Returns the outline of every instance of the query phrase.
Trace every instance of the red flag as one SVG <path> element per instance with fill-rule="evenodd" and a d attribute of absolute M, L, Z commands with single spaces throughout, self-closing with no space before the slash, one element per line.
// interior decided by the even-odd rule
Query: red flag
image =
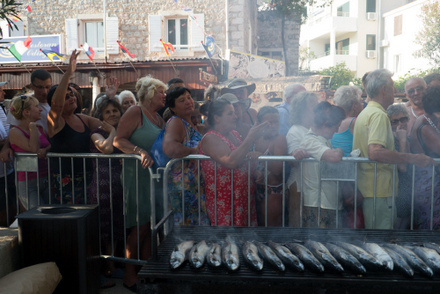
<path fill-rule="evenodd" d="M 170 56 L 170 54 L 168 50 L 169 49 L 173 52 L 171 53 L 175 53 L 175 51 L 173 45 L 170 43 L 165 43 L 161 40 L 163 39 L 160 40 L 164 48 L 167 55 L 168 56 Z"/>
<path fill-rule="evenodd" d="M 26 10 L 30 12 L 31 11 L 31 7 L 28 5 L 26 8 Z"/>
<path fill-rule="evenodd" d="M 129 57 L 134 58 L 135 58 L 135 54 L 131 54 L 120 42 L 121 41 L 117 41 L 117 42 L 123 53 L 127 54 Z"/>

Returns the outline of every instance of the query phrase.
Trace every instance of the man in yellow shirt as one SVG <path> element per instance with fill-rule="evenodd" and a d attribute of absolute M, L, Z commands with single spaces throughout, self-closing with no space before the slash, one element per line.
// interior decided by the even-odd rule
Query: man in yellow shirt
<path fill-rule="evenodd" d="M 422 167 L 435 164 L 433 159 L 423 154 L 418 154 L 400 153 L 394 150 L 394 139 L 390 123 L 386 111 L 389 105 L 394 104 L 394 81 L 391 79 L 392 73 L 385 69 L 381 69 L 371 72 L 367 77 L 367 93 L 370 98 L 370 101 L 367 106 L 358 116 L 354 129 L 353 150 L 358 149 L 361 151 L 360 157 L 367 157 L 371 160 L 379 162 L 384 164 L 377 164 L 376 175 L 374 163 L 366 163 L 358 164 L 358 187 L 364 197 L 363 206 L 364 219 L 366 229 L 392 229 L 394 223 L 393 214 L 394 204 L 392 200 L 393 194 L 393 164 L 409 163 Z M 374 185 L 376 182 L 376 190 Z"/>

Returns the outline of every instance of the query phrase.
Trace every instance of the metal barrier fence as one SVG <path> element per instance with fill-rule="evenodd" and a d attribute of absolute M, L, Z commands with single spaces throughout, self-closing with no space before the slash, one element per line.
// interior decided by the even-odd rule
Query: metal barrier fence
<path fill-rule="evenodd" d="M 139 199 L 144 196 L 139 194 L 138 183 L 146 183 L 139 176 L 140 163 L 141 157 L 137 155 L 117 154 L 72 154 L 48 153 L 46 158 L 48 168 L 47 183 L 49 187 L 46 204 L 68 204 L 63 202 L 63 197 L 58 201 L 54 201 L 54 194 L 63 195 L 63 178 L 54 179 L 52 176 L 54 167 L 63 170 L 64 165 L 68 164 L 72 174 L 79 173 L 83 178 L 83 186 L 84 198 L 82 204 L 89 204 L 88 197 L 89 178 L 95 177 L 97 202 L 100 206 L 100 184 L 103 175 L 99 174 L 100 166 L 108 165 L 109 175 L 109 183 L 112 183 L 112 167 L 117 159 L 121 167 L 121 175 L 122 195 L 113 195 L 112 184 L 109 188 L 110 208 L 111 240 L 114 240 L 114 219 L 113 212 L 115 208 L 112 204 L 115 197 L 122 197 L 123 225 L 123 231 L 124 249 L 126 245 L 126 197 L 126 168 L 129 163 L 135 161 L 135 182 L 136 224 L 133 228 L 137 230 L 137 259 L 129 259 L 125 256 L 115 256 L 114 242 L 111 242 L 111 254 L 105 254 L 101 251 L 101 257 L 136 264 L 144 264 L 146 261 L 139 258 L 141 249 L 139 245 L 139 228 L 140 224 Z M 358 219 L 357 212 L 358 165 L 369 163 L 374 165 L 373 209 L 374 213 L 372 217 L 374 226 L 376 220 L 377 182 L 377 170 L 380 163 L 371 161 L 366 158 L 345 158 L 339 163 L 318 162 L 312 159 L 306 159 L 299 162 L 291 156 L 261 156 L 257 159 L 264 164 L 264 170 L 265 196 L 263 201 L 265 210 L 263 226 L 268 226 L 268 163 L 275 161 L 282 161 L 282 195 L 285 195 L 288 188 L 286 182 L 291 163 L 299 164 L 300 177 L 299 190 L 303 192 L 304 178 L 304 164 L 314 163 L 319 165 L 318 171 L 318 201 L 317 210 L 319 223 L 321 212 L 321 195 L 322 183 L 329 181 L 336 182 L 337 196 L 341 197 L 339 182 L 351 182 L 354 186 L 354 195 L 353 228 L 356 228 Z M 169 205 L 170 192 L 168 188 L 170 175 L 174 165 L 180 163 L 180 172 L 184 171 L 186 162 L 191 162 L 195 172 L 197 194 L 201 194 L 202 182 L 201 162 L 211 158 L 201 155 L 191 155 L 184 158 L 171 160 L 165 168 L 159 168 L 156 172 L 149 168 L 149 176 L 150 194 L 155 196 L 150 198 L 151 211 L 150 222 L 152 248 L 153 252 L 160 241 L 157 232 L 162 229 L 165 236 L 171 231 L 174 224 L 173 209 Z M 30 183 L 29 177 L 30 173 L 36 173 L 36 178 L 39 179 L 39 161 L 36 154 L 26 153 L 17 153 L 14 164 L 16 184 L 18 184 L 18 172 L 26 172 L 25 181 L 27 204 L 32 202 L 29 195 Z M 430 220 L 429 229 L 434 229 L 434 206 L 436 190 L 434 179 L 439 177 L 436 168 L 432 166 L 432 172 L 430 206 Z M 408 167 L 411 172 L 411 181 L 412 185 L 410 199 L 411 208 L 410 221 L 410 230 L 414 229 L 414 209 L 416 193 L 414 186 L 416 168 Z M 248 187 L 247 191 L 248 211 L 251 212 L 252 188 L 253 176 L 251 172 L 251 162 L 248 160 Z M 288 216 L 287 199 L 282 196 L 281 226 L 286 226 Z M 185 216 L 185 174 L 181 179 L 181 209 L 183 216 Z M 214 219 L 210 219 L 212 225 L 216 225 L 218 220 L 217 211 L 217 186 L 222 184 L 216 180 L 214 190 L 215 215 Z M 397 165 L 393 167 L 393 189 L 392 198 L 394 204 L 397 196 L 396 184 L 397 172 Z M 73 176 L 72 180 L 71 202 L 75 203 L 82 195 L 77 194 L 74 188 L 76 180 Z M 303 215 L 304 193 L 301 193 L 299 214 L 300 227 L 303 227 Z M 40 181 L 36 181 L 37 199 L 37 206 L 43 205 L 40 193 Z M 234 193 L 231 192 L 231 224 L 234 224 Z M 336 227 L 341 228 L 339 209 L 336 209 Z M 20 213 L 20 204 L 19 197 L 15 197 L 16 214 Z M 75 171 L 75 162 L 82 162 L 81 172 Z M 234 191 L 234 171 L 231 170 L 231 191 Z M 198 223 L 201 219 L 201 205 L 199 200 L 198 205 Z M 87 161 L 95 161 L 95 166 L 91 169 Z M 9 197 L 5 198 L 5 207 L 9 207 Z M 251 217 L 249 212 L 248 217 L 248 226 L 251 226 Z M 392 209 L 392 219 L 395 219 L 396 210 Z M 5 192 L 7 196 L 7 181 L 5 176 Z M 156 211 L 157 207 L 162 207 L 160 211 Z M 217 163 L 213 164 L 217 171 Z M 213 178 L 217 179 L 217 172 Z M 341 201 L 340 197 L 337 202 Z"/>

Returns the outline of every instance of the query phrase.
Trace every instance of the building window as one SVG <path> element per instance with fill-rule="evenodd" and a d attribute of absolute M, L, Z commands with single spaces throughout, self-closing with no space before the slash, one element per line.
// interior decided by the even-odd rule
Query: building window
<path fill-rule="evenodd" d="M 337 42 L 336 43 L 336 54 L 339 55 L 349 55 L 349 40 L 348 38 Z"/>
<path fill-rule="evenodd" d="M 397 36 L 402 34 L 402 15 L 401 15 L 394 17 L 394 36 Z"/>
<path fill-rule="evenodd" d="M 269 49 L 259 49 L 257 55 L 267 58 L 283 61 L 283 54 L 282 49 L 278 48 L 273 48 Z"/>
<path fill-rule="evenodd" d="M 368 12 L 372 13 L 376 12 L 376 0 L 367 0 L 366 3 L 366 10 L 367 14 Z"/>
<path fill-rule="evenodd" d="M 370 35 L 366 35 L 366 50 L 376 50 L 376 35 L 372 34 Z"/>
<path fill-rule="evenodd" d="M 330 44 L 325 44 L 325 50 L 324 48 L 325 53 L 325 57 L 326 56 L 330 55 Z"/>
<path fill-rule="evenodd" d="M 349 2 L 346 2 L 346 3 L 342 5 L 337 8 L 337 16 L 348 17 L 350 16 L 349 10 L 350 10 Z"/>
<path fill-rule="evenodd" d="M 397 73 L 400 71 L 401 67 L 401 56 L 399 55 L 395 55 L 394 58 L 394 72 Z"/>
<path fill-rule="evenodd" d="M 104 50 L 104 28 L 103 21 L 85 21 L 84 24 L 84 42 L 85 42 L 95 50 Z"/>
<path fill-rule="evenodd" d="M 186 51 L 188 48 L 188 19 L 186 18 L 184 18 L 179 19 L 168 19 L 167 22 L 167 41 L 172 44 L 175 48 L 177 50 L 185 49 Z"/>

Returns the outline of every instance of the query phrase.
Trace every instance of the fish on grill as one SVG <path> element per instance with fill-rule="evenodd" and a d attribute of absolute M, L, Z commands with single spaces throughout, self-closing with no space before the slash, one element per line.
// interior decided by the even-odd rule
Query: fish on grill
<path fill-rule="evenodd" d="M 344 272 L 344 268 L 342 266 L 332 255 L 326 247 L 321 243 L 316 241 L 308 240 L 305 243 L 305 245 L 313 254 L 320 262 L 320 263 L 324 265 L 324 267 L 336 272 L 340 273 Z"/>
<path fill-rule="evenodd" d="M 365 268 L 354 256 L 344 249 L 340 247 L 330 243 L 328 243 L 324 245 L 336 259 L 339 263 L 341 263 L 343 267 L 348 269 L 357 274 L 363 274 L 367 273 Z"/>
<path fill-rule="evenodd" d="M 170 261 L 170 265 L 172 269 L 176 269 L 182 265 L 186 260 L 188 255 L 188 251 L 193 247 L 194 243 L 194 241 L 189 240 L 191 241 L 185 241 L 178 244 L 172 252 L 171 254 Z"/>
<path fill-rule="evenodd" d="M 411 279 L 414 275 L 414 271 L 413 270 L 408 264 L 404 258 L 397 253 L 392 249 L 388 247 L 383 248 L 389 255 L 392 259 L 393 260 L 394 270 L 395 270 L 400 272 Z"/>
<path fill-rule="evenodd" d="M 295 271 L 302 272 L 304 271 L 304 266 L 300 259 L 293 254 L 292 253 L 288 248 L 277 243 L 271 241 L 267 241 L 269 246 L 276 254 L 281 260 L 284 264 L 295 270 Z"/>
<path fill-rule="evenodd" d="M 415 270 L 428 277 L 432 277 L 433 273 L 432 269 L 427 266 L 414 252 L 407 248 L 403 246 L 401 246 L 397 244 L 388 244 L 386 245 L 389 249 L 390 248 L 400 255 L 407 261 L 408 265 L 412 267 Z"/>
<path fill-rule="evenodd" d="M 260 257 L 258 253 L 258 249 L 256 245 L 252 242 L 250 241 L 246 241 L 243 245 L 242 249 L 242 253 L 245 260 L 254 270 L 261 271 L 263 268 L 264 262 Z"/>
<path fill-rule="evenodd" d="M 306 268 L 313 272 L 321 273 L 324 272 L 324 267 L 320 262 L 313 254 L 313 253 L 304 246 L 298 243 L 285 243 L 286 247 L 295 255 L 297 256 Z"/>
<path fill-rule="evenodd" d="M 430 268 L 436 273 L 440 273 L 440 256 L 437 252 L 436 250 L 420 246 L 417 246 L 412 248 L 413 252 L 424 261 L 426 265 Z"/>
<path fill-rule="evenodd" d="M 285 271 L 285 266 L 278 256 L 276 254 L 270 247 L 260 242 L 256 242 L 257 247 L 259 252 L 265 261 L 272 265 L 275 269 L 282 272 Z"/>
<path fill-rule="evenodd" d="M 216 267 L 220 267 L 222 262 L 221 253 L 221 248 L 220 244 L 216 243 L 213 243 L 207 255 L 206 260 L 208 265 L 215 268 Z"/>
<path fill-rule="evenodd" d="M 436 243 L 428 242 L 424 243 L 423 242 L 423 246 L 427 248 L 434 249 L 436 251 L 437 251 L 438 254 L 440 254 L 440 245 Z"/>
<path fill-rule="evenodd" d="M 392 259 L 386 251 L 381 246 L 376 243 L 365 243 L 364 245 L 363 243 L 363 248 L 380 262 L 386 270 L 391 271 L 393 271 L 394 267 L 393 261 Z"/>
<path fill-rule="evenodd" d="M 225 244 L 222 249 L 222 259 L 223 263 L 229 271 L 236 271 L 240 266 L 240 262 L 239 257 L 238 248 L 235 242 L 231 240 L 225 242 Z"/>
<path fill-rule="evenodd" d="M 336 242 L 331 242 L 336 245 L 341 247 L 346 250 L 350 253 L 362 264 L 363 264 L 366 269 L 371 270 L 379 270 L 383 268 L 383 264 L 375 257 L 370 254 L 366 251 L 358 246 L 346 242 L 338 241 Z"/>
<path fill-rule="evenodd" d="M 208 252 L 209 252 L 210 246 L 209 247 L 205 240 L 198 242 L 197 244 L 193 246 L 189 253 L 189 262 L 192 267 L 197 268 L 201 268 L 203 265 Z"/>

